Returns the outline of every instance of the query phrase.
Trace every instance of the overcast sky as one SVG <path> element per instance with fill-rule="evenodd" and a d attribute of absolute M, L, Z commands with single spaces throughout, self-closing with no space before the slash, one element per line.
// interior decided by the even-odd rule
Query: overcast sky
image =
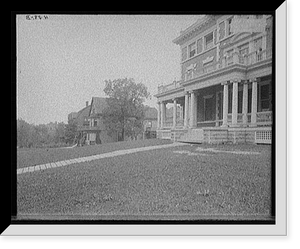
<path fill-rule="evenodd" d="M 188 15 L 48 15 L 48 19 L 36 20 L 28 20 L 25 15 L 18 15 L 17 21 L 17 118 L 21 118 L 30 123 L 38 124 L 53 122 L 67 122 L 67 115 L 71 112 L 78 111 L 84 107 L 86 101 L 91 101 L 92 97 L 103 96 L 104 81 L 109 79 L 126 78 L 134 78 L 136 82 L 141 82 L 145 84 L 152 96 L 157 93 L 157 85 L 162 83 L 167 84 L 180 77 L 180 47 L 171 41 L 178 36 L 180 32 L 195 22 L 202 16 Z M 152 97 L 144 103 L 156 107 L 156 98 Z"/>

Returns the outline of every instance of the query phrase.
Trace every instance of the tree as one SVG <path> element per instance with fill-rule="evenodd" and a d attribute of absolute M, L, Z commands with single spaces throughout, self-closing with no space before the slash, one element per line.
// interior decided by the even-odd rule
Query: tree
<path fill-rule="evenodd" d="M 137 133 L 141 131 L 142 123 L 144 116 L 144 107 L 143 103 L 150 95 L 145 85 L 141 83 L 135 83 L 134 79 L 130 78 L 124 78 L 126 79 L 106 80 L 105 82 L 105 86 L 104 90 L 105 94 L 109 96 L 107 100 L 107 107 L 103 111 L 103 120 L 109 135 L 115 134 L 116 132 L 122 134 L 121 139 L 122 141 L 127 136 L 136 137 Z"/>
<path fill-rule="evenodd" d="M 28 147 L 29 143 L 30 143 L 30 139 L 31 125 L 25 121 L 21 119 L 17 119 L 17 146 L 22 147 Z"/>
<path fill-rule="evenodd" d="M 66 125 L 65 126 L 65 130 L 64 134 L 65 142 L 69 144 L 73 144 L 77 133 L 77 125 L 75 121 L 71 121 Z"/>

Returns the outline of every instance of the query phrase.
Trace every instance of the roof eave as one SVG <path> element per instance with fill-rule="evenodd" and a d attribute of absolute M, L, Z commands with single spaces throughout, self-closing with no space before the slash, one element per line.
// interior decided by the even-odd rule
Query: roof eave
<path fill-rule="evenodd" d="M 180 35 L 172 41 L 174 43 L 178 45 L 181 45 L 185 39 L 192 35 L 200 29 L 209 22 L 212 16 L 213 15 L 205 15 L 205 16 L 186 29 L 183 31 L 182 31 Z"/>

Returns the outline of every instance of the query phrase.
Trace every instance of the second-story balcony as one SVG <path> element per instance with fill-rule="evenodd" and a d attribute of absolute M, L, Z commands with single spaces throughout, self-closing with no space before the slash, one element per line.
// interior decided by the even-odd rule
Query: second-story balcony
<path fill-rule="evenodd" d="M 173 81 L 173 83 L 166 85 L 159 85 L 158 88 L 158 93 L 161 93 L 170 91 L 181 87 L 182 86 L 182 82 L 181 80 L 179 81 Z"/>
<path fill-rule="evenodd" d="M 232 53 L 231 55 L 226 57 L 222 57 L 219 61 L 213 64 L 210 64 L 201 68 L 200 70 L 196 71 L 192 70 L 184 74 L 184 80 L 176 81 L 170 84 L 166 85 L 162 85 L 158 86 L 158 94 L 168 92 L 177 89 L 182 88 L 185 82 L 210 74 L 210 73 L 220 71 L 233 66 L 234 65 L 241 65 L 246 69 L 252 66 L 258 65 L 258 64 L 271 59 L 272 57 L 272 49 L 257 51 L 247 54 L 242 55 L 237 52 Z"/>

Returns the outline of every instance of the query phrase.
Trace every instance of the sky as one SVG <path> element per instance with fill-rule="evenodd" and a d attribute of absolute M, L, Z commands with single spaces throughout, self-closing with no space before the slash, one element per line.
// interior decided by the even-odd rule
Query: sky
<path fill-rule="evenodd" d="M 141 82 L 146 85 L 151 95 L 151 99 L 146 100 L 145 104 L 155 107 L 157 100 L 153 95 L 157 93 L 157 85 L 172 83 L 174 79 L 180 79 L 180 47 L 172 42 L 182 31 L 197 21 L 202 16 L 190 15 L 102 15 L 49 15 L 45 18 L 32 20 L 24 15 L 17 15 L 17 85 L 16 89 L 17 105 L 17 118 L 21 118 L 27 122 L 34 124 L 43 124 L 51 122 L 67 122 L 68 113 L 76 112 L 85 107 L 86 100 L 91 102 L 92 97 L 104 97 L 105 80 L 123 78 L 133 78 L 137 83 Z"/>

